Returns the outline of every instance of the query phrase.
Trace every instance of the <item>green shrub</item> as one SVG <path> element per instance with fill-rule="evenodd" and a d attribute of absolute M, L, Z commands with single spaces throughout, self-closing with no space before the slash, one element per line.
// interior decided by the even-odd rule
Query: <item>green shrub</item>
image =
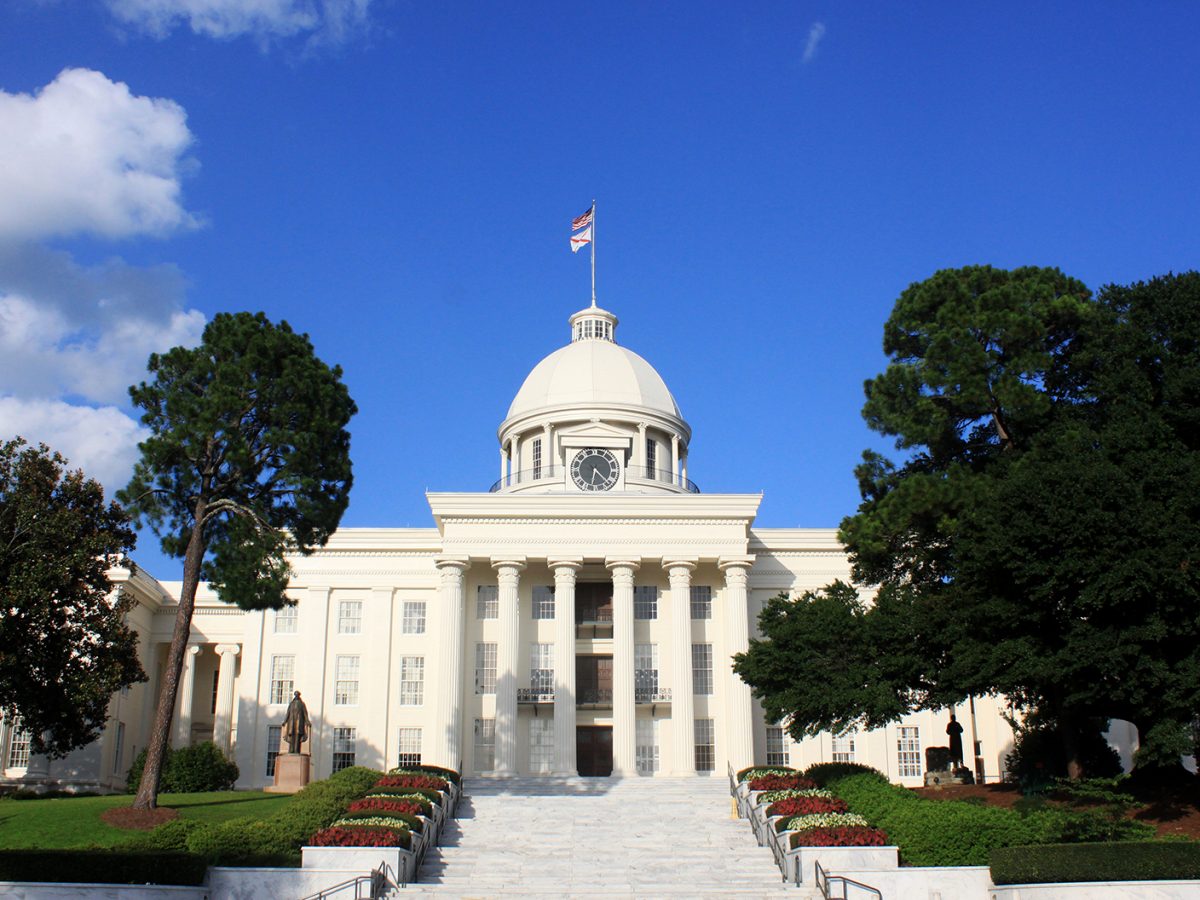
<path fill-rule="evenodd" d="M 1025 792 L 1037 792 L 1046 790 L 1058 780 L 1067 776 L 1067 761 L 1058 729 L 1048 724 L 1019 732 L 1016 736 L 1013 750 L 1006 756 L 1006 766 L 1009 778 L 1018 782 Z M 1080 757 L 1086 773 L 1094 778 L 1112 778 L 1122 773 L 1120 755 L 1106 742 L 1098 725 L 1082 733 L 1080 740 Z"/>
<path fill-rule="evenodd" d="M 991 877 L 996 885 L 1105 881 L 1190 880 L 1200 878 L 1200 844 L 1158 841 L 1091 844 L 1067 844 L 998 848 L 990 854 Z"/>
<path fill-rule="evenodd" d="M 188 849 L 188 838 L 194 832 L 208 826 L 204 823 L 186 819 L 177 819 L 159 826 L 150 831 L 134 837 L 124 845 L 131 849 L 137 849 L 167 851 L 169 850 L 184 851 Z"/>
<path fill-rule="evenodd" d="M 203 884 L 207 866 L 206 859 L 189 853 L 136 850 L 0 850 L 0 881 L 33 882 L 129 884 L 197 885 Z"/>
<path fill-rule="evenodd" d="M 839 779 L 859 774 L 873 773 L 883 780 L 887 780 L 885 776 L 872 767 L 862 764 L 850 762 L 826 762 L 813 764 L 802 773 L 807 778 L 813 781 L 820 787 L 824 787 Z"/>
<path fill-rule="evenodd" d="M 175 750 L 168 748 L 165 754 L 159 789 L 165 793 L 188 793 L 226 790 L 231 789 L 239 776 L 238 767 L 232 762 L 211 742 L 204 742 Z M 131 793 L 136 792 L 141 780 L 147 753 L 145 747 L 136 757 L 127 775 L 126 790 Z"/>
<path fill-rule="evenodd" d="M 265 820 L 248 817 L 237 818 L 210 825 L 192 832 L 188 837 L 188 849 L 214 865 L 228 865 L 297 866 L 301 860 L 298 845 L 292 839 L 286 828 L 273 816 Z"/>

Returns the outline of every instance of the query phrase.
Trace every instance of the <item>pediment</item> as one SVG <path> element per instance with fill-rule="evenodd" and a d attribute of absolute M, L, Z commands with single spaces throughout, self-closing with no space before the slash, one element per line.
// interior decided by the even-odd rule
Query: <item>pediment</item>
<path fill-rule="evenodd" d="M 607 438 L 612 439 L 628 439 L 636 435 L 636 429 L 618 426 L 602 422 L 588 422 L 557 430 L 557 433 L 562 440 L 575 439 Z"/>

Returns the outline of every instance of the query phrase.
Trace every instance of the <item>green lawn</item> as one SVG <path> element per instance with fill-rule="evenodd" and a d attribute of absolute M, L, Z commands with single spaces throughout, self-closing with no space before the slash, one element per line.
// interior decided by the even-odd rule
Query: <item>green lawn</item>
<path fill-rule="evenodd" d="M 99 817 L 106 809 L 130 805 L 133 795 L 19 800 L 0 798 L 0 849 L 41 848 L 76 848 L 92 846 L 114 846 L 125 842 L 138 833 L 113 828 L 102 822 Z M 290 802 L 292 796 L 252 791 L 227 791 L 189 794 L 160 794 L 159 806 L 178 809 L 182 818 L 203 822 L 217 822 L 240 816 L 267 817 Z"/>

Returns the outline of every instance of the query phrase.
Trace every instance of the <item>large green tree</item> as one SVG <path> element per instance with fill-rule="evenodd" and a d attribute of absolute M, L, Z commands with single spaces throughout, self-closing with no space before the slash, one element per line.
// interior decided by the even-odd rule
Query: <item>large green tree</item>
<path fill-rule="evenodd" d="M 1140 728 L 1144 762 L 1161 761 L 1185 749 L 1185 724 L 1200 707 L 1200 586 L 1195 560 L 1200 543 L 1200 277 L 1194 273 L 1104 290 L 1094 300 L 1084 286 L 1054 270 L 973 268 L 943 271 L 903 292 L 884 331 L 889 368 L 867 384 L 864 414 L 872 428 L 893 438 L 906 456 L 900 465 L 869 452 L 858 470 L 863 503 L 841 526 L 857 582 L 880 587 L 873 607 L 860 616 L 862 641 L 827 632 L 861 657 L 844 670 L 875 664 L 889 696 L 903 697 L 910 708 L 940 708 L 973 694 L 1002 693 L 1060 731 L 1072 775 L 1082 775 L 1079 748 L 1083 731 L 1110 717 L 1128 718 Z M 803 641 L 754 646 L 741 665 L 752 679 L 756 655 L 806 652 L 827 633 L 809 630 Z M 843 719 L 866 712 L 845 683 Z M 803 723 L 813 709 L 793 703 Z"/>
<path fill-rule="evenodd" d="M 66 471 L 66 460 L 45 446 L 31 447 L 18 437 L 0 445 L 0 710 L 30 732 L 33 751 L 60 756 L 95 739 L 104 725 L 113 692 L 145 678 L 137 657 L 136 635 L 123 623 L 129 602 L 114 594 L 105 572 L 110 566 L 123 564 L 135 541 L 126 513 L 115 503 L 105 503 L 102 487 L 78 470 Z"/>
<path fill-rule="evenodd" d="M 119 495 L 138 518 L 159 533 L 165 552 L 184 560 L 181 595 L 142 779 L 134 808 L 154 808 L 199 581 L 208 580 L 221 599 L 247 609 L 281 608 L 290 572 L 286 553 L 306 554 L 327 542 L 346 508 L 352 480 L 347 424 L 356 410 L 337 368 L 318 359 L 306 335 L 294 333 L 285 321 L 275 325 L 261 313 L 217 314 L 205 329 L 200 346 L 151 355 L 148 368 L 154 379 L 130 389 L 131 396 L 151 434 L 140 446 L 142 456 L 130 483 Z"/>

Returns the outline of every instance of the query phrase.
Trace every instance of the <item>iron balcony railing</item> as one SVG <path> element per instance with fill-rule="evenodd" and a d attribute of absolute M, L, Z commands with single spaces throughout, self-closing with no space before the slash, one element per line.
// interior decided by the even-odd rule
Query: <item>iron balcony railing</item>
<path fill-rule="evenodd" d="M 628 466 L 627 471 L 627 478 L 633 478 L 659 482 L 678 486 L 690 493 L 701 493 L 700 488 L 695 482 L 676 474 L 669 470 L 638 466 Z"/>
<path fill-rule="evenodd" d="M 554 703 L 554 691 L 551 689 L 548 690 L 541 687 L 533 687 L 529 688 L 518 688 L 517 695 L 518 703 Z"/>
<path fill-rule="evenodd" d="M 671 688 L 663 688 L 635 687 L 635 702 L 640 703 L 648 703 L 671 702 Z"/>
<path fill-rule="evenodd" d="M 496 492 L 507 487 L 539 481 L 563 478 L 564 468 L 546 465 L 535 468 L 511 473 L 498 480 L 490 487 L 489 492 Z"/>
<path fill-rule="evenodd" d="M 542 481 L 561 480 L 565 474 L 565 468 L 546 465 L 541 467 L 510 473 L 490 485 L 489 492 L 495 492 L 514 486 Z M 700 489 L 696 483 L 669 470 L 636 466 L 627 466 L 626 471 L 627 478 L 663 483 L 679 487 L 690 493 L 701 493 Z"/>
<path fill-rule="evenodd" d="M 611 707 L 613 700 L 613 689 L 587 688 L 577 690 L 577 706 L 590 706 Z"/>

